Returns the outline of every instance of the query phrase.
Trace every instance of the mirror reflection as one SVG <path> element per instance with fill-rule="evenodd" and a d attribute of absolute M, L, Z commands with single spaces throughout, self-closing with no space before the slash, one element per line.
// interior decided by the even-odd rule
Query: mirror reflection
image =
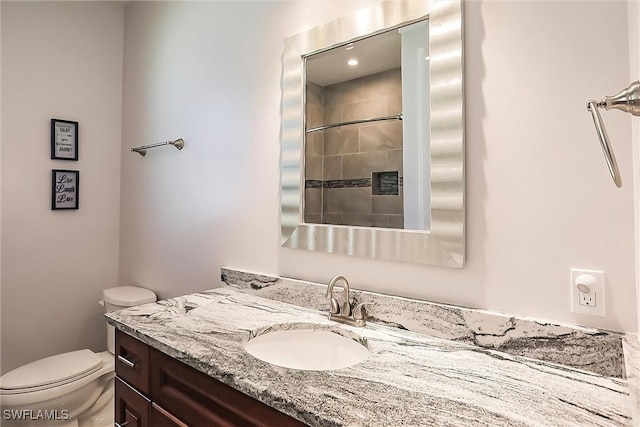
<path fill-rule="evenodd" d="M 423 20 L 305 57 L 306 84 L 305 99 L 305 163 L 304 222 L 310 223 L 405 229 L 428 230 L 430 223 L 429 81 L 428 22 Z"/>
<path fill-rule="evenodd" d="M 465 240 L 464 107 L 462 29 L 462 0 L 437 1 L 386 0 L 358 13 L 342 17 L 285 39 L 282 60 L 281 171 L 281 245 L 286 248 L 456 268 L 464 267 Z M 306 111 L 306 64 L 314 59 L 316 54 L 338 47 L 346 51 L 349 43 L 362 40 L 406 26 L 402 31 L 417 30 L 421 23 L 428 32 L 414 37 L 423 47 L 406 48 L 404 33 L 400 32 L 401 110 L 402 166 L 388 167 L 389 152 L 399 149 L 396 143 L 384 138 L 378 145 L 389 145 L 384 166 L 351 178 L 344 178 L 345 164 L 349 165 L 348 155 L 369 155 L 379 150 L 360 152 L 363 140 L 362 133 L 373 132 L 372 122 L 342 126 L 324 121 L 328 109 L 325 91 L 329 83 L 315 83 L 323 88 L 313 107 L 313 97 L 309 95 L 309 118 Z M 357 151 L 331 154 L 340 157 L 340 179 L 326 179 L 323 170 L 331 168 L 329 138 L 324 135 L 319 142 L 305 144 L 306 137 L 315 133 L 307 121 L 329 127 L 317 132 L 325 133 L 331 129 L 346 130 L 358 125 Z M 355 197 L 331 202 L 331 196 L 323 194 L 337 181 L 348 191 L 346 180 L 372 180 L 360 201 L 363 211 L 346 203 Z M 350 212 L 339 212 L 343 223 L 346 214 L 360 214 L 358 226 L 329 224 L 323 220 L 332 202 L 337 207 L 345 206 Z M 402 215 L 402 229 L 374 223 L 374 215 L 388 215 L 387 222 L 392 223 L 391 215 Z M 385 200 L 402 199 L 402 211 L 376 213 Z M 334 82 L 338 84 L 393 70 L 396 66 Z M 396 170 L 398 195 L 374 194 L 373 187 L 385 193 L 396 184 Z M 305 198 L 306 187 L 320 189 Z M 383 120 L 377 125 L 398 124 L 397 120 Z M 304 158 L 308 149 L 309 156 L 319 156 L 320 162 Z M 374 48 L 376 59 L 389 57 Z M 319 222 L 305 222 L 305 204 L 310 218 Z M 348 147 L 345 136 L 336 150 Z M 322 110 L 316 118 L 312 118 L 314 108 Z M 341 104 L 339 109 L 341 121 L 345 110 Z M 351 181 L 355 189 L 361 189 L 357 181 Z M 379 108 L 382 101 L 369 103 Z M 313 196 L 317 202 L 313 210 Z"/>

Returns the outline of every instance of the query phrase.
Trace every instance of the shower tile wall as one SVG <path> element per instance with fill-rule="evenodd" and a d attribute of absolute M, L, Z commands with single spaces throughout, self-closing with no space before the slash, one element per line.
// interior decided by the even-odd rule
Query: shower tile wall
<path fill-rule="evenodd" d="M 398 121 L 386 121 L 368 124 L 348 126 L 307 134 L 306 150 L 305 221 L 309 222 L 345 225 L 403 228 L 402 171 L 402 123 Z M 321 88 L 323 87 L 310 83 L 307 88 L 307 127 L 353 120 L 399 114 L 402 110 L 401 89 L 401 72 L 399 68 Z"/>
<path fill-rule="evenodd" d="M 305 222 L 312 223 L 322 223 L 322 185 L 324 137 L 323 131 L 306 134 L 305 149 L 305 199 L 304 216 Z M 307 86 L 306 111 L 307 128 L 317 127 L 323 124 L 324 111 L 323 102 L 323 88 L 316 84 L 309 82 Z"/>

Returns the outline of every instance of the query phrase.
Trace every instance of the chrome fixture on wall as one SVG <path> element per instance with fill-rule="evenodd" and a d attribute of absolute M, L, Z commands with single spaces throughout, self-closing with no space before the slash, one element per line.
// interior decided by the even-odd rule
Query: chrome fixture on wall
<path fill-rule="evenodd" d="M 614 153 L 601 117 L 598 111 L 598 107 L 608 110 L 613 109 L 618 109 L 629 113 L 635 116 L 640 116 L 640 81 L 636 81 L 626 88 L 614 96 L 607 96 L 601 101 L 590 100 L 587 104 L 587 108 L 591 113 L 609 170 L 616 186 L 621 187 L 622 183 Z"/>
<path fill-rule="evenodd" d="M 184 140 L 181 138 L 175 140 L 165 141 L 160 143 L 143 146 L 131 148 L 131 152 L 136 152 L 142 156 L 146 156 L 146 149 L 153 148 L 166 145 L 171 145 L 175 146 L 180 151 L 184 146 Z"/>
<path fill-rule="evenodd" d="M 370 118 L 358 120 L 349 121 L 327 125 L 311 128 L 306 130 L 306 133 L 311 133 L 324 130 L 345 126 L 359 124 L 370 123 L 382 121 L 399 120 L 403 120 L 403 116 L 401 112 L 400 114 L 394 115 L 374 118 Z"/>

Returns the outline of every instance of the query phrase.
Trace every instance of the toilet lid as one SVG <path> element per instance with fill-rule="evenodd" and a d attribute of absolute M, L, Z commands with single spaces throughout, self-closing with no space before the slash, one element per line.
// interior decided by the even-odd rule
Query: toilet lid
<path fill-rule="evenodd" d="M 61 354 L 49 357 L 27 364 L 7 373 L 0 378 L 0 390 L 5 391 L 14 391 L 26 389 L 42 389 L 51 387 L 83 377 L 100 369 L 102 362 L 101 358 L 90 350 L 85 349 Z"/>
<path fill-rule="evenodd" d="M 105 289 L 103 292 L 103 297 L 105 302 L 124 307 L 128 307 L 140 305 L 156 301 L 157 297 L 155 293 L 147 289 L 133 286 L 120 286 L 113 288 Z"/>

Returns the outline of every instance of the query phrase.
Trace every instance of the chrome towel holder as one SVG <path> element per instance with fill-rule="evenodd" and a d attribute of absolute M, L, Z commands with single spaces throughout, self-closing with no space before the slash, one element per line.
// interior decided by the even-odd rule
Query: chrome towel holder
<path fill-rule="evenodd" d="M 166 145 L 172 145 L 180 151 L 184 146 L 184 140 L 181 138 L 177 138 L 179 139 L 166 141 L 154 144 L 137 147 L 131 148 L 131 152 L 136 152 L 142 156 L 146 156 L 146 149 L 153 148 Z"/>
<path fill-rule="evenodd" d="M 388 116 L 349 121 L 327 125 L 311 128 L 306 130 L 306 133 L 311 133 L 324 130 L 345 126 L 359 124 L 369 123 L 382 121 L 397 120 L 403 120 L 403 114 L 399 112 L 399 114 Z"/>
<path fill-rule="evenodd" d="M 622 182 L 613 150 L 610 143 L 603 121 L 599 113 L 598 108 L 611 109 L 618 109 L 636 116 L 640 116 L 640 81 L 636 81 L 626 88 L 614 96 L 606 96 L 602 101 L 589 100 L 587 103 L 587 110 L 591 112 L 592 116 L 607 164 L 609 170 L 615 184 L 618 188 L 622 186 Z"/>

